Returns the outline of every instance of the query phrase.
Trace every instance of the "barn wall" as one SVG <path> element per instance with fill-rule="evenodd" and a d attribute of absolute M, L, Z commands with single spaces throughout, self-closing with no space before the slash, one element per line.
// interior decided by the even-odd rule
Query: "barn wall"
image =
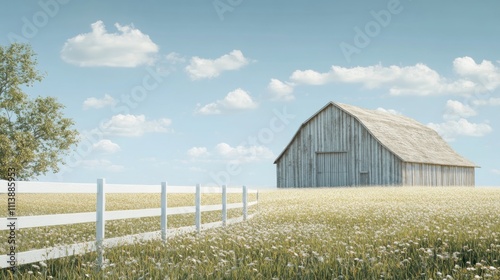
<path fill-rule="evenodd" d="M 277 163 L 277 187 L 282 188 L 297 187 L 301 188 L 308 187 L 318 187 L 318 171 L 324 168 L 324 161 L 317 161 L 317 153 L 345 153 L 348 155 L 340 157 L 346 167 L 347 179 L 338 180 L 332 179 L 330 186 L 343 184 L 348 185 L 402 185 L 402 161 L 379 143 L 355 118 L 334 106 L 329 106 L 322 111 L 309 121 L 296 135 Z"/>
<path fill-rule="evenodd" d="M 475 171 L 474 167 L 467 167 L 449 166 L 415 163 L 403 163 L 403 184 L 410 186 L 475 186 Z"/>

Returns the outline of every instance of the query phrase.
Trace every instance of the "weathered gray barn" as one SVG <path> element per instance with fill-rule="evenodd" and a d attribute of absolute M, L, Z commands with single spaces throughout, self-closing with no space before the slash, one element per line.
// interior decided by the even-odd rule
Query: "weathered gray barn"
<path fill-rule="evenodd" d="M 375 110 L 368 110 L 349 105 L 330 102 L 315 114 L 303 123 L 290 142 L 274 162 L 277 166 L 277 188 L 337 186 L 380 185 L 427 186 L 475 186 L 475 164 L 456 153 L 435 131 L 410 118 Z"/>

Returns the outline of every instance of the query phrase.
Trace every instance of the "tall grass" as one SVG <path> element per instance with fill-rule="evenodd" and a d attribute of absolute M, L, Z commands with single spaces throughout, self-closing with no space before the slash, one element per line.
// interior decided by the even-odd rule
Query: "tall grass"
<path fill-rule="evenodd" d="M 18 279 L 142 279 L 484 279 L 500 279 L 500 189 L 446 188 L 377 188 L 308 189 L 282 190 L 260 193 L 259 212 L 255 218 L 243 223 L 207 231 L 200 234 L 188 234 L 172 237 L 164 245 L 160 240 L 107 249 L 105 255 L 108 261 L 100 271 L 95 268 L 95 253 L 19 267 Z M 135 225 L 126 223 L 121 230 Z M 3 271 L 0 277 L 8 277 L 7 271 Z"/>

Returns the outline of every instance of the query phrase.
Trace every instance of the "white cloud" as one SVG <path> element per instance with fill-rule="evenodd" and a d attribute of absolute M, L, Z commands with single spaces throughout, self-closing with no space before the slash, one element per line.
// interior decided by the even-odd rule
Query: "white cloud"
<path fill-rule="evenodd" d="M 241 162 L 253 162 L 257 161 L 271 159 L 275 157 L 272 151 L 266 147 L 257 145 L 249 146 L 240 145 L 233 147 L 226 143 L 218 143 L 215 148 L 216 153 L 224 159 L 232 161 Z"/>
<path fill-rule="evenodd" d="M 466 77 L 474 81 L 479 85 L 487 89 L 488 90 L 492 90 L 496 88 L 500 85 L 500 69 L 494 65 L 491 61 L 484 60 L 479 64 L 475 62 L 472 58 L 465 56 L 466 57 L 456 58 L 453 63 L 455 72 L 461 76 Z"/>
<path fill-rule="evenodd" d="M 495 174 L 500 175 L 500 169 L 492 169 L 492 172 Z"/>
<path fill-rule="evenodd" d="M 334 80 L 333 79 L 330 73 L 320 73 L 313 70 L 295 70 L 290 77 L 290 80 L 294 82 L 299 84 L 318 85 L 322 85 Z"/>
<path fill-rule="evenodd" d="M 393 109 L 385 109 L 380 107 L 376 109 L 378 111 L 392 114 L 397 115 L 401 115 L 401 113 Z"/>
<path fill-rule="evenodd" d="M 174 64 L 180 64 L 185 63 L 186 59 L 182 56 L 179 54 L 175 52 L 171 52 L 165 57 L 169 63 Z"/>
<path fill-rule="evenodd" d="M 93 108 L 97 109 L 102 108 L 108 106 L 112 106 L 116 104 L 117 102 L 114 98 L 107 94 L 105 94 L 103 98 L 99 99 L 94 97 L 87 98 L 83 103 L 83 109 L 87 110 L 88 109 Z"/>
<path fill-rule="evenodd" d="M 447 141 L 454 141 L 457 136 L 464 136 L 483 137 L 493 130 L 487 121 L 482 123 L 478 123 L 470 122 L 467 118 L 477 115 L 477 111 L 469 105 L 455 100 L 447 100 L 443 116 L 444 122 L 440 123 L 429 123 L 428 126 L 436 131 Z M 471 105 L 477 106 L 473 101 Z"/>
<path fill-rule="evenodd" d="M 444 119 L 448 120 L 452 120 L 462 118 L 467 118 L 473 116 L 477 114 L 475 110 L 468 105 L 462 103 L 458 101 L 452 100 L 448 100 L 446 104 L 445 111 L 444 116 L 443 114 Z"/>
<path fill-rule="evenodd" d="M 125 115 L 119 114 L 114 116 L 108 121 L 103 124 L 106 133 L 113 135 L 134 137 L 137 136 L 141 136 L 145 133 L 154 132 L 168 132 L 168 128 L 171 124 L 171 120 L 166 118 L 151 121 L 147 121 L 144 115 Z"/>
<path fill-rule="evenodd" d="M 500 106 L 500 98 L 492 98 L 494 97 L 487 99 L 481 99 L 473 100 L 472 103 L 473 105 L 478 106 Z"/>
<path fill-rule="evenodd" d="M 429 123 L 428 126 L 438 132 L 445 140 L 450 141 L 454 141 L 457 136 L 469 136 L 480 137 L 484 136 L 492 131 L 492 129 L 490 125 L 486 123 L 472 123 L 467 120 L 463 118 L 456 120 L 449 120 L 443 123 L 436 124 L 432 123 Z"/>
<path fill-rule="evenodd" d="M 468 85 L 458 84 L 447 84 L 441 76 L 435 71 L 423 64 L 417 64 L 414 66 L 409 66 L 405 67 L 395 66 L 384 67 L 380 65 L 348 68 L 337 66 L 333 66 L 329 72 L 325 73 L 319 73 L 312 70 L 301 71 L 297 70 L 291 75 L 290 80 L 299 84 L 322 85 L 330 82 L 351 83 L 358 83 L 369 89 L 384 87 L 388 87 L 391 94 L 395 95 L 406 94 L 427 95 L 439 93 L 448 90 L 456 90 L 461 87 L 465 87 Z"/>
<path fill-rule="evenodd" d="M 271 99 L 277 101 L 290 101 L 294 99 L 293 92 L 294 89 L 293 84 L 289 83 L 285 83 L 277 79 L 272 78 L 268 86 L 268 89 L 271 93 Z"/>
<path fill-rule="evenodd" d="M 67 40 L 64 45 L 61 52 L 61 57 L 65 62 L 84 67 L 106 66 L 107 67 L 134 67 L 145 64 L 151 64 L 154 60 L 154 55 L 159 51 L 159 47 L 146 35 L 132 25 L 127 25 L 123 26 L 117 23 L 115 25 L 119 33 L 107 33 L 103 21 L 98 21 L 90 25 L 93 30 L 89 33 L 81 34 Z"/>
<path fill-rule="evenodd" d="M 232 109 L 253 109 L 257 107 L 257 103 L 253 101 L 251 97 L 247 92 L 240 88 L 228 93 L 221 103 L 225 108 Z"/>
<path fill-rule="evenodd" d="M 216 114 L 220 114 L 232 110 L 243 110 L 254 109 L 258 107 L 258 105 L 246 91 L 240 88 L 239 88 L 227 94 L 224 99 L 201 106 L 199 103 L 198 107 L 195 111 L 196 113 L 205 115 Z"/>
<path fill-rule="evenodd" d="M 220 107 L 217 102 L 213 102 L 215 103 L 211 103 L 201 106 L 201 104 L 197 104 L 197 109 L 194 111 L 198 114 L 207 115 L 212 115 L 221 114 L 222 112 L 220 108 L 218 107 Z"/>
<path fill-rule="evenodd" d="M 191 79 L 195 80 L 199 79 L 208 78 L 213 78 L 219 76 L 223 71 L 236 70 L 241 68 L 249 63 L 248 59 L 244 57 L 243 53 L 239 50 L 234 50 L 227 54 L 226 54 L 216 59 L 207 59 L 201 58 L 196 56 L 191 58 L 190 63 L 185 69 L 189 75 Z"/>
<path fill-rule="evenodd" d="M 424 64 L 420 63 L 410 66 L 402 66 L 393 65 L 385 67 L 380 64 L 376 65 L 363 67 L 359 66 L 350 68 L 332 65 L 330 71 L 322 73 L 312 70 L 297 70 L 293 72 L 289 78 L 293 84 L 322 85 L 334 82 L 359 84 L 368 89 L 387 87 L 391 95 L 425 95 L 448 94 L 470 94 L 479 92 L 490 91 L 500 86 L 500 70 L 491 62 L 486 60 L 477 65 L 471 57 L 463 57 L 454 59 L 453 65 L 455 72 L 460 76 L 456 79 L 448 79 L 442 76 L 436 71 Z"/>
<path fill-rule="evenodd" d="M 93 145 L 93 150 L 98 152 L 109 153 L 113 153 L 117 152 L 121 149 L 119 145 L 115 143 L 108 139 L 103 139 Z"/>
<path fill-rule="evenodd" d="M 205 157 L 209 156 L 209 153 L 206 147 L 192 147 L 187 151 L 187 155 L 192 158 L 198 158 Z"/>
<path fill-rule="evenodd" d="M 96 170 L 110 172 L 114 172 L 116 173 L 121 172 L 124 170 L 124 166 L 120 165 L 113 164 L 111 161 L 102 159 L 95 159 L 93 160 L 84 160 L 81 162 L 82 166 L 86 169 L 92 170 Z"/>

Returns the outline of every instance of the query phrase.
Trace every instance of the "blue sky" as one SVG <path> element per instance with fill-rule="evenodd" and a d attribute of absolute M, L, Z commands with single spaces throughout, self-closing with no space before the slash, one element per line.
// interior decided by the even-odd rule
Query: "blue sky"
<path fill-rule="evenodd" d="M 409 0 L 359 1 L 251 1 L 247 0 L 185 1 L 124 1 L 27 0 L 23 1 L 4 1 L 0 10 L 0 44 L 6 45 L 14 41 L 30 43 L 38 56 L 39 70 L 47 74 L 43 81 L 25 91 L 32 96 L 55 96 L 66 106 L 65 115 L 73 118 L 82 136 L 82 143 L 58 174 L 48 174 L 39 178 L 44 181 L 95 182 L 96 178 L 106 178 L 107 182 L 153 184 L 166 180 L 172 185 L 217 184 L 260 186 L 275 186 L 275 158 L 287 144 L 302 122 L 330 101 L 406 115 L 437 130 L 455 150 L 481 167 L 476 172 L 476 185 L 500 185 L 500 162 L 498 158 L 500 131 L 499 111 L 500 107 L 500 22 L 498 1 L 413 1 Z"/>

